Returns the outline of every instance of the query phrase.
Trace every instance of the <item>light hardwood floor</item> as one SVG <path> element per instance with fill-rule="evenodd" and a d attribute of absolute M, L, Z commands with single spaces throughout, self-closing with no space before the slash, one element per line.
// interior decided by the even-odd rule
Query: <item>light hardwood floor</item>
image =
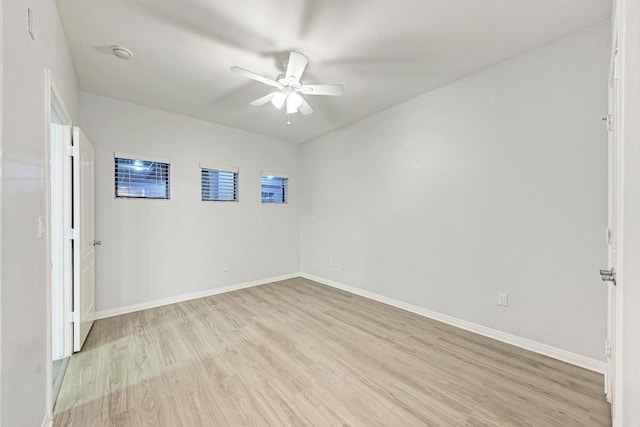
<path fill-rule="evenodd" d="M 610 425 L 610 411 L 603 395 L 603 376 L 598 374 L 304 279 L 294 279 L 96 321 L 83 350 L 71 358 L 54 413 L 54 426 L 316 426 L 356 426 L 571 426 Z"/>

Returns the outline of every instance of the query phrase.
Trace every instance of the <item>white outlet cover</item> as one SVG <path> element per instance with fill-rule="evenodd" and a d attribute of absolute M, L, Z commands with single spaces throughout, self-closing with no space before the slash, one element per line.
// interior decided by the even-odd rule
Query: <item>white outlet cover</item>
<path fill-rule="evenodd" d="M 45 224 L 45 220 L 43 216 L 39 216 L 37 219 L 37 238 L 40 239 L 44 237 L 45 233 L 45 229 L 46 225 Z"/>
<path fill-rule="evenodd" d="M 499 292 L 498 295 L 498 305 L 504 306 L 508 306 L 508 294 Z"/>

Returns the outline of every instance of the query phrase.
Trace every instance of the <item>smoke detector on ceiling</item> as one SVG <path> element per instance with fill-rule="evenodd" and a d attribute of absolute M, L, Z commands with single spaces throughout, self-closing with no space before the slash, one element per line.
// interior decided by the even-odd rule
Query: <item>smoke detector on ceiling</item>
<path fill-rule="evenodd" d="M 111 48 L 114 55 L 120 59 L 127 60 L 131 59 L 133 55 L 133 53 L 128 49 L 124 47 L 117 45 L 112 45 Z"/>

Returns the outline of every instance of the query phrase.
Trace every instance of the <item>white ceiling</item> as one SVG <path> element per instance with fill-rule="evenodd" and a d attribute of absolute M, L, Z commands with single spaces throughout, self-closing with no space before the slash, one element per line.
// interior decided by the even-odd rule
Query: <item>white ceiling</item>
<path fill-rule="evenodd" d="M 83 90 L 291 141 L 303 142 L 421 94 L 533 48 L 540 46 L 608 18 L 610 14 L 610 0 L 233 0 L 111 0 L 107 1 L 57 0 L 80 84 Z M 249 102 L 270 92 L 271 88 L 233 73 L 228 67 L 236 65 L 272 78 L 281 72 L 279 66 L 290 50 L 299 50 L 311 59 L 302 80 L 307 83 L 343 83 L 347 91 L 343 97 L 306 97 L 316 112 L 309 116 L 294 115 L 291 126 L 286 125 L 283 113 L 270 105 L 251 107 Z M 114 44 L 122 45 L 134 51 L 134 58 L 128 62 L 115 58 L 108 47 Z"/>

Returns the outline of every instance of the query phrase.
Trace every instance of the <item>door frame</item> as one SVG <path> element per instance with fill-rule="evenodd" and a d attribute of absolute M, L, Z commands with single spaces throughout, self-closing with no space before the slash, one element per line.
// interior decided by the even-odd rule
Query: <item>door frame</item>
<path fill-rule="evenodd" d="M 3 38 L 4 22 L 3 2 L 0 2 L 0 242 L 2 235 L 2 208 L 2 189 L 3 177 L 1 164 L 3 152 L 3 119 L 4 111 L 3 109 L 4 91 L 3 87 L 4 83 L 4 75 L 3 71 L 4 67 L 3 61 L 4 55 L 4 42 Z M 2 384 L 2 373 L 3 369 L 2 362 L 2 341 L 1 337 L 2 323 L 2 316 L 0 316 L 0 384 Z M 0 386 L 0 421 L 2 418 L 2 391 Z M 2 306 L 2 279 L 0 276 L 0 309 Z M 0 245 L 0 270 L 1 272 L 2 260 L 2 256 L 1 243 Z"/>
<path fill-rule="evenodd" d="M 618 245 L 621 222 L 620 218 L 621 208 L 620 204 L 622 197 L 620 190 L 620 143 L 618 131 L 620 90 L 619 89 L 619 59 L 618 50 L 619 38 L 617 32 L 617 25 L 614 20 L 612 30 L 612 38 L 608 86 L 608 106 L 606 120 L 608 144 L 608 218 L 606 238 L 607 250 L 607 269 L 613 269 L 617 274 L 620 270 Z M 616 373 L 615 369 L 616 361 L 616 315 L 619 303 L 618 296 L 618 287 L 611 282 L 602 283 L 607 287 L 607 333 L 606 352 L 607 368 L 605 372 L 605 394 L 613 409 L 613 401 L 616 395 L 615 385 Z M 615 16 L 616 7 L 614 3 L 612 16 Z"/>
<path fill-rule="evenodd" d="M 54 403 L 53 399 L 52 344 L 52 285 L 51 218 L 52 195 L 51 190 L 51 168 L 50 163 L 52 158 L 51 147 L 51 111 L 55 105 L 56 113 L 65 124 L 71 127 L 72 123 L 71 117 L 58 88 L 52 76 L 51 70 L 47 68 L 45 72 L 45 100 L 44 104 L 45 128 L 45 172 L 44 176 L 46 201 L 46 224 L 45 228 L 46 244 L 46 303 L 47 335 L 46 352 L 47 356 L 46 375 L 47 417 L 51 420 Z M 63 347 L 65 356 L 70 356 L 72 352 L 72 325 L 70 319 L 72 291 L 72 283 L 66 272 L 72 270 L 72 257 L 66 255 L 63 259 L 64 267 L 63 295 L 64 303 L 63 312 L 64 332 Z M 62 204 L 70 204 L 70 200 L 65 199 Z"/>
<path fill-rule="evenodd" d="M 640 76 L 637 71 L 640 66 L 640 3 L 634 0 L 615 0 L 612 14 L 614 37 L 618 37 L 619 83 L 618 116 L 614 123 L 619 134 L 617 161 L 619 177 L 619 194 L 621 198 L 618 204 L 618 249 L 617 260 L 620 267 L 617 277 L 616 331 L 615 368 L 616 381 L 612 409 L 614 417 L 612 426 L 635 425 L 640 418 L 640 408 L 637 404 L 640 397 L 640 362 L 640 345 L 637 339 L 638 327 L 640 323 L 640 264 L 636 261 L 640 256 L 640 224 L 637 220 L 640 216 L 640 136 Z"/>

